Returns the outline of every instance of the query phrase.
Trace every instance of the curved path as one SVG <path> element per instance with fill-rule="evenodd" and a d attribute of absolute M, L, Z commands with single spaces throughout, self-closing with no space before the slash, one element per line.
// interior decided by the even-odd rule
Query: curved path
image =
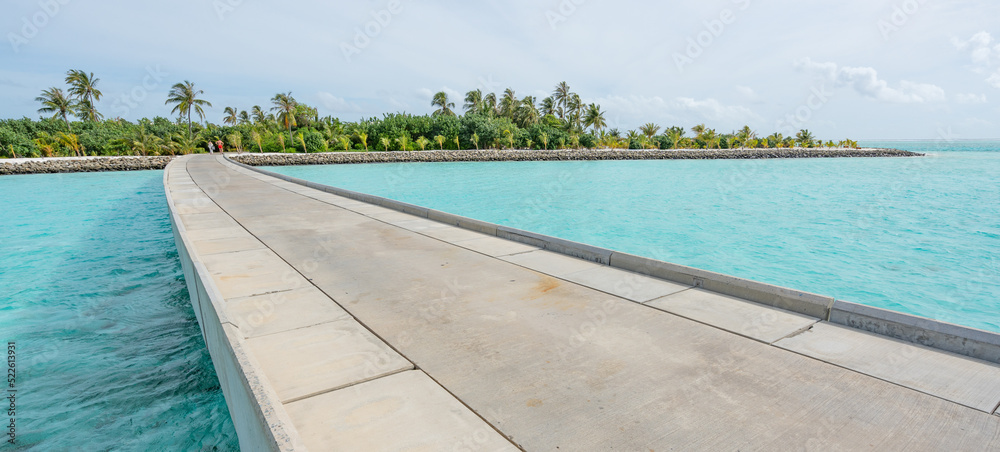
<path fill-rule="evenodd" d="M 823 322 L 817 319 L 671 282 L 650 278 L 319 191 L 250 171 L 213 155 L 177 158 L 164 176 L 179 235 L 196 266 L 211 276 L 208 290 L 193 282 L 192 293 L 215 293 L 209 306 L 193 296 L 217 368 L 222 366 L 208 322 L 222 323 L 233 354 L 261 380 L 248 382 L 258 401 L 271 398 L 261 416 L 275 433 L 276 445 L 252 444 L 241 431 L 242 447 L 293 450 L 803 450 L 1000 450 L 1000 365 L 914 345 Z M 219 372 L 238 429 L 247 422 L 226 376 Z"/>

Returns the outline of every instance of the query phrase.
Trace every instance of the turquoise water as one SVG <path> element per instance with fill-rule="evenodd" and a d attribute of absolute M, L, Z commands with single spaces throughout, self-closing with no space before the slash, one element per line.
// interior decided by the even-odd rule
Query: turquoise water
<path fill-rule="evenodd" d="M 271 170 L 321 183 L 392 198 L 469 217 L 672 262 L 978 328 L 1000 333 L 1000 142 L 875 142 L 863 143 L 933 153 L 923 158 L 659 161 L 428 163 L 278 167 Z"/>
<path fill-rule="evenodd" d="M 0 340 L 17 342 L 17 450 L 46 451 L 162 450 L 238 450 L 235 432 L 187 294 L 169 222 L 160 171 L 123 173 L 11 176 L 0 178 Z"/>

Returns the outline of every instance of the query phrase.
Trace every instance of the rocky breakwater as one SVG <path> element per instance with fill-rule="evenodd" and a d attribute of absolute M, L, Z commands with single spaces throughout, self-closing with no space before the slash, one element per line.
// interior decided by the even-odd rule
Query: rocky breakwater
<path fill-rule="evenodd" d="M 894 149 L 871 148 L 853 149 L 827 148 L 789 148 L 785 149 L 733 149 L 711 150 L 622 150 L 600 149 L 565 150 L 491 150 L 387 152 L 339 152 L 308 154 L 226 154 L 233 160 L 253 166 L 270 166 L 369 163 L 430 162 L 544 161 L 567 160 L 655 160 L 678 159 L 756 159 L 879 157 L 913 157 L 925 155 Z"/>
<path fill-rule="evenodd" d="M 96 157 L 74 158 L 44 158 L 0 160 L 0 175 L 89 172 L 156 170 L 164 169 L 173 157 L 169 156 L 153 156 L 149 157 L 133 156 L 131 157 Z"/>

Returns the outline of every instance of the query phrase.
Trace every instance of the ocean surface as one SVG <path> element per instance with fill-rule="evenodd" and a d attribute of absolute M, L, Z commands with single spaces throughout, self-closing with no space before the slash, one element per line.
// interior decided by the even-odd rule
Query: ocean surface
<path fill-rule="evenodd" d="M 17 382 L 16 447 L 4 442 L 4 450 L 55 451 L 162 450 L 205 451 L 238 449 L 235 431 L 191 306 L 170 227 L 160 171 L 120 173 L 8 176 L 0 178 L 0 340 L 16 342 Z"/>
<path fill-rule="evenodd" d="M 273 171 L 333 186 L 378 195 L 486 221 L 681 264 L 1000 333 L 1000 141 L 930 141 L 866 142 L 861 145 L 900 148 L 929 154 L 921 158 L 546 162 L 424 163 L 275 167 Z"/>

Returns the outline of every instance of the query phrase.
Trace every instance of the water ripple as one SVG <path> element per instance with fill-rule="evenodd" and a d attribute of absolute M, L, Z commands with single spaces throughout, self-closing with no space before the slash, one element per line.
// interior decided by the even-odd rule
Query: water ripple
<path fill-rule="evenodd" d="M 766 160 L 762 161 L 625 161 L 569 162 L 419 163 L 272 168 L 277 172 L 338 187 L 379 195 L 478 219 L 696 267 L 974 327 L 1000 332 L 1000 183 L 1000 142 L 910 142 L 871 144 L 934 153 L 924 158 Z"/>
<path fill-rule="evenodd" d="M 19 176 L 0 177 L 0 226 L 6 235 L 0 246 L 0 340 L 17 340 L 19 369 L 18 446 L 15 450 L 46 451 L 73 450 L 238 450 L 235 432 L 189 300 L 169 226 L 162 186 L 162 171 L 126 173 Z"/>

